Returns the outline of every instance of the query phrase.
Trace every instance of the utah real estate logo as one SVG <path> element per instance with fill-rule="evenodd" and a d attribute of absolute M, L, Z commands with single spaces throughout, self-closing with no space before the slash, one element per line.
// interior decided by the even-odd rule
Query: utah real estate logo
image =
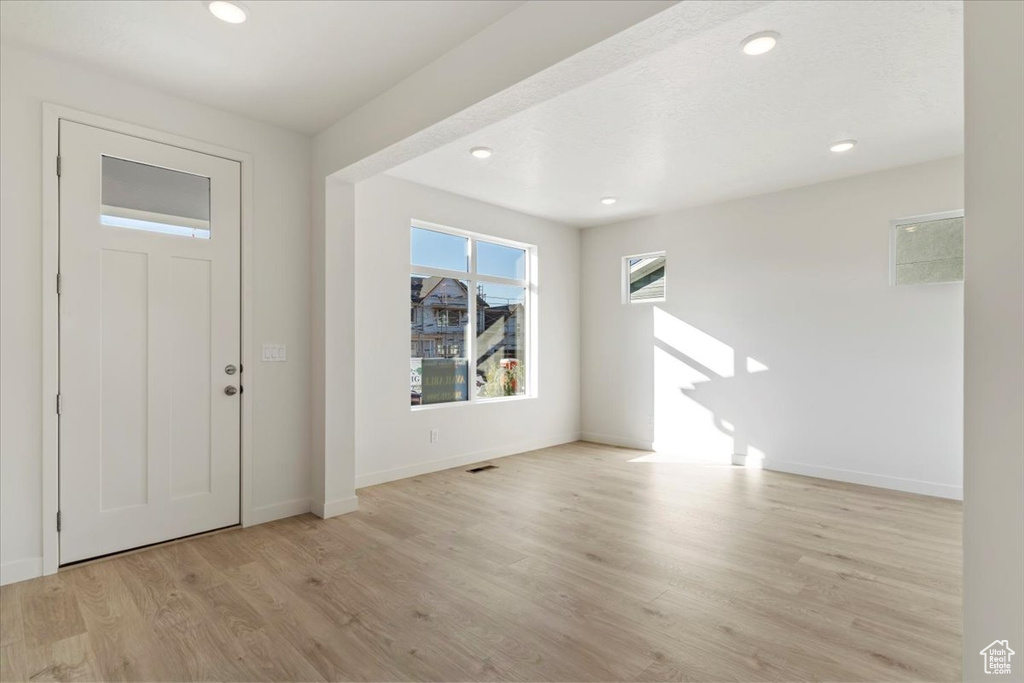
<path fill-rule="evenodd" d="M 985 661 L 984 668 L 985 674 L 1005 674 L 1007 675 L 1011 673 L 1011 659 L 1015 652 L 1008 645 L 1008 640 L 996 640 L 980 651 Z"/>

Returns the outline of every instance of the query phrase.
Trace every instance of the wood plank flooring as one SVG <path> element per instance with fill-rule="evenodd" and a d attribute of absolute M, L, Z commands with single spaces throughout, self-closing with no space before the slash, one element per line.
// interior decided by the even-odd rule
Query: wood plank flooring
<path fill-rule="evenodd" d="M 3 680 L 448 681 L 857 681 L 959 681 L 961 628 L 961 508 L 956 502 L 778 473 L 729 467 L 633 461 L 643 453 L 581 442 L 495 460 L 499 468 L 475 474 L 456 469 L 360 490 L 360 511 L 326 521 L 307 515 L 124 555 L 0 589 L 0 676 Z"/>

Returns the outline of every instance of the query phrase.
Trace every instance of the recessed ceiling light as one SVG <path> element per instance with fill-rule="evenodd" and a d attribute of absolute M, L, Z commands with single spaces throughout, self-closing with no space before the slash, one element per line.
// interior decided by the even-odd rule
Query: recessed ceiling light
<path fill-rule="evenodd" d="M 857 144 L 856 140 L 851 139 L 834 142 L 830 145 L 829 150 L 835 153 L 842 153 L 850 150 Z"/>
<path fill-rule="evenodd" d="M 606 196 L 600 200 L 602 204 L 607 205 L 613 205 L 618 201 L 616 197 L 612 196 Z"/>
<path fill-rule="evenodd" d="M 249 13 L 247 8 L 242 3 L 226 0 L 208 0 L 206 4 L 210 12 L 217 18 L 225 22 L 233 24 L 239 24 L 244 22 L 248 17 Z"/>
<path fill-rule="evenodd" d="M 777 32 L 771 31 L 763 31 L 749 36 L 741 42 L 742 49 L 745 54 L 752 56 L 762 55 L 773 49 L 779 42 L 781 37 Z"/>
<path fill-rule="evenodd" d="M 912 225 L 905 228 L 906 232 L 914 232 L 918 229 L 916 225 Z"/>
<path fill-rule="evenodd" d="M 473 147 L 469 152 L 476 158 L 481 159 L 485 159 L 491 157 L 493 153 L 492 149 L 485 147 L 479 146 L 481 147 Z"/>

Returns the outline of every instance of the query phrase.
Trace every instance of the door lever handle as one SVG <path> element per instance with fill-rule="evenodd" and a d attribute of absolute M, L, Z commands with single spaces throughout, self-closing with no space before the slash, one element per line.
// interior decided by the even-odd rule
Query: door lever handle
<path fill-rule="evenodd" d="M 229 385 L 224 388 L 224 393 L 229 396 L 233 396 L 238 393 L 238 389 L 233 385 Z"/>

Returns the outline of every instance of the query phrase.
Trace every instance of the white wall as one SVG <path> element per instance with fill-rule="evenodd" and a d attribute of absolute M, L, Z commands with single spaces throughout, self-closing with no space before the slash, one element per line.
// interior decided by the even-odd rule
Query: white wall
<path fill-rule="evenodd" d="M 6 582 L 38 575 L 41 565 L 41 491 L 42 377 L 41 242 L 42 102 L 49 102 L 251 153 L 254 158 L 254 343 L 274 342 L 288 345 L 288 362 L 244 368 L 258 390 L 254 398 L 253 504 L 260 519 L 300 512 L 309 499 L 310 193 L 310 139 L 166 95 L 64 62 L 42 57 L 5 44 L 0 55 L 2 94 L 0 101 L 0 276 L 0 364 L 3 370 L 0 391 L 0 499 L 0 580 Z"/>
<path fill-rule="evenodd" d="M 962 496 L 963 284 L 892 288 L 888 285 L 888 239 L 890 219 L 963 208 L 963 159 L 955 158 L 585 230 L 582 242 L 583 307 L 582 388 L 584 437 L 607 442 L 656 447 L 679 457 L 711 457 L 727 462 L 732 453 L 764 453 L 767 468 L 951 497 Z M 661 304 L 621 305 L 621 257 L 656 250 L 668 251 L 668 302 Z M 747 357 L 768 366 L 763 372 L 747 372 Z"/>
<path fill-rule="evenodd" d="M 965 681 L 988 680 L 979 651 L 995 639 L 1006 640 L 1018 654 L 1011 660 L 1013 674 L 999 679 L 1024 681 L 1024 532 L 1024 202 L 1021 195 L 1024 184 L 1024 46 L 1018 37 L 1024 22 L 1024 3 L 965 2 L 966 154 L 966 203 L 967 217 L 965 305 L 966 325 L 965 386 L 964 563 L 964 611 L 963 668 Z"/>
<path fill-rule="evenodd" d="M 355 287 L 356 301 L 356 486 L 364 486 L 577 439 L 579 434 L 579 230 L 382 175 L 355 185 L 356 245 Z M 409 407 L 409 228 L 415 219 L 538 245 L 538 398 L 488 404 L 448 406 L 414 411 Z M 429 444 L 429 430 L 439 429 L 439 443 Z"/>
<path fill-rule="evenodd" d="M 722 3 L 712 8 L 669 0 L 621 3 L 591 1 L 557 2 L 531 0 L 317 135 L 313 144 L 312 306 L 312 498 L 316 514 L 350 509 L 353 503 L 354 446 L 348 426 L 354 422 L 354 329 L 346 296 L 353 286 L 352 268 L 344 267 L 354 250 L 353 216 L 347 206 L 351 185 L 565 91 L 681 39 L 764 4 L 763 0 Z"/>
<path fill-rule="evenodd" d="M 313 267 L 315 313 L 313 317 L 313 350 L 314 440 L 312 511 L 322 517 L 330 517 L 356 509 L 355 482 L 355 369 L 356 365 L 355 328 L 355 191 L 352 184 L 328 178 L 323 184 L 313 182 L 323 190 L 314 192 L 314 202 L 323 201 L 320 206 L 314 205 L 314 216 L 322 215 L 333 229 L 323 235 L 324 245 L 322 252 L 313 247 L 314 261 L 323 265 L 320 271 Z M 322 289 L 317 288 L 317 281 L 322 281 Z M 314 163 L 314 179 L 318 177 Z"/>

